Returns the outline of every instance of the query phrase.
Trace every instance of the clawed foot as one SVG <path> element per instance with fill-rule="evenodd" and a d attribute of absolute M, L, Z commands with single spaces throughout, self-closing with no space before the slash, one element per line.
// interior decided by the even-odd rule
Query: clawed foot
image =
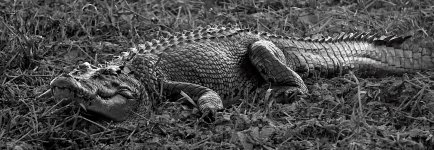
<path fill-rule="evenodd" d="M 204 119 L 205 122 L 211 122 L 215 121 L 216 112 L 219 110 L 223 109 L 223 104 L 221 100 L 221 99 L 217 93 L 213 91 L 209 91 L 201 96 L 198 100 L 198 103 L 199 109 L 202 113 L 202 117 L 200 118 Z"/>
<path fill-rule="evenodd" d="M 272 89 L 271 93 L 273 98 L 274 98 L 280 103 L 290 103 L 296 101 L 298 101 L 304 98 L 305 98 L 307 93 L 305 92 L 301 89 L 297 87 L 274 87 L 270 88 Z"/>
<path fill-rule="evenodd" d="M 205 122 L 210 123 L 214 122 L 216 120 L 216 116 L 217 112 L 218 109 L 206 109 L 201 111 L 202 115 L 201 115 L 200 119 L 203 119 Z"/>

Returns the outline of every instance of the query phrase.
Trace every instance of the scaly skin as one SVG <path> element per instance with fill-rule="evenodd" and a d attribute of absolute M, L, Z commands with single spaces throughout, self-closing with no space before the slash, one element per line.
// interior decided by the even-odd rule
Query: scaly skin
<path fill-rule="evenodd" d="M 429 70 L 433 67 L 433 56 L 432 51 L 399 49 L 391 47 L 401 44 L 408 37 L 400 37 L 392 36 L 381 38 L 365 34 L 343 34 L 333 38 L 323 39 L 301 39 L 286 37 L 234 27 L 210 27 L 203 29 L 199 29 L 158 41 L 154 40 L 140 45 L 105 67 L 99 68 L 85 63 L 69 74 L 55 78 L 51 83 L 51 90 L 57 98 L 70 98 L 81 103 L 89 110 L 101 114 L 114 120 L 121 121 L 127 119 L 131 112 L 142 101 L 146 101 L 149 94 L 159 94 L 161 90 L 165 96 L 178 95 L 182 91 L 192 98 L 203 113 L 211 113 L 223 108 L 222 99 L 228 101 L 232 99 L 242 98 L 256 89 L 267 88 L 272 88 L 276 94 L 282 93 L 287 94 L 297 92 L 302 94 L 308 91 L 301 77 L 308 77 L 314 74 L 329 76 L 354 70 L 371 74 L 396 73 Z"/>
<path fill-rule="evenodd" d="M 339 73 L 344 73 L 350 70 L 354 70 L 359 72 L 363 75 L 372 75 L 376 76 L 390 74 L 400 74 L 406 72 L 414 72 L 426 70 L 432 70 L 434 67 L 433 62 L 434 53 L 430 50 L 415 47 L 411 48 L 395 48 L 409 37 L 403 37 L 389 36 L 380 38 L 376 38 L 372 35 L 362 34 L 352 35 L 354 34 L 344 34 L 329 40 L 321 39 L 314 40 L 308 39 L 290 40 L 290 42 L 282 44 L 281 48 L 284 49 L 285 55 L 290 60 L 287 64 L 292 69 L 304 77 L 314 74 L 319 74 L 323 76 L 333 76 Z M 282 42 L 280 39 L 276 44 Z M 293 46 L 288 47 L 288 45 L 299 45 Z"/>

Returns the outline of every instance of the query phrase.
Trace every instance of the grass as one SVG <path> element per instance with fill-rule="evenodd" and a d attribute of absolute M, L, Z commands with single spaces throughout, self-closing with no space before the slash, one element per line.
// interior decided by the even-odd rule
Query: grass
<path fill-rule="evenodd" d="M 49 83 L 55 76 L 69 71 L 79 62 L 103 63 L 135 44 L 172 33 L 212 24 L 239 24 L 260 30 L 292 36 L 329 36 L 344 32 L 371 32 L 387 35 L 395 34 L 414 35 L 406 44 L 430 49 L 434 49 L 434 2 L 427 0 L 394 0 L 390 1 L 374 0 L 367 1 L 355 0 L 339 0 L 317 1 L 310 0 L 288 1 L 277 0 L 265 1 L 243 0 L 196 1 L 182 0 L 151 0 L 139 2 L 133 0 L 113 1 L 30 1 L 19 0 L 0 2 L 0 110 L 0 148 L 45 149 L 116 149 L 120 148 L 139 149 L 252 149 L 434 149 L 434 143 L 434 109 L 433 75 L 429 73 L 406 74 L 401 76 L 376 78 L 363 78 L 353 75 L 348 75 L 331 78 L 316 77 L 306 81 L 311 92 L 307 98 L 292 104 L 264 104 L 255 99 L 256 103 L 245 102 L 227 109 L 221 114 L 215 123 L 207 124 L 197 118 L 194 114 L 197 110 L 186 108 L 176 103 L 163 103 L 148 111 L 138 125 L 125 129 L 90 120 L 80 114 L 79 110 L 67 106 L 59 107 L 57 102 L 52 99 L 38 100 L 34 97 L 47 89 Z"/>

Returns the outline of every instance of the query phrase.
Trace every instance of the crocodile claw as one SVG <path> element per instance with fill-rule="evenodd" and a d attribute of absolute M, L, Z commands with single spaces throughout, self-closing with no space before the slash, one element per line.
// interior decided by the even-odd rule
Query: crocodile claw
<path fill-rule="evenodd" d="M 300 100 L 301 98 L 305 97 L 307 93 L 304 93 L 300 88 L 296 87 L 275 87 L 272 92 L 272 96 L 277 99 L 278 102 L 283 103 L 289 103 Z"/>
<path fill-rule="evenodd" d="M 216 119 L 217 109 L 204 109 L 206 110 L 202 110 L 202 116 L 200 118 L 204 120 L 205 122 L 210 123 L 214 122 Z"/>

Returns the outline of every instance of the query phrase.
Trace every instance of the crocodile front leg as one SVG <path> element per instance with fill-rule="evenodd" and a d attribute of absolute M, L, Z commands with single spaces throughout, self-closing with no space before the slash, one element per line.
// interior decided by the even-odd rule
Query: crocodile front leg
<path fill-rule="evenodd" d="M 170 94 L 180 94 L 181 91 L 185 92 L 187 95 L 191 96 L 192 99 L 195 100 L 200 111 L 205 114 L 211 113 L 216 114 L 214 113 L 218 110 L 223 109 L 223 105 L 222 101 L 220 97 L 216 92 L 209 88 L 196 84 L 184 82 L 172 81 L 163 81 L 163 89 L 166 91 Z"/>
<path fill-rule="evenodd" d="M 304 94 L 308 92 L 308 90 L 301 77 L 294 71 L 286 65 L 286 59 L 283 52 L 275 45 L 269 41 L 261 40 L 252 44 L 250 49 L 249 56 L 252 63 L 257 69 L 265 80 L 271 83 L 272 88 L 278 88 L 278 93 L 283 90 L 287 96 L 289 93 L 298 92 Z"/>

